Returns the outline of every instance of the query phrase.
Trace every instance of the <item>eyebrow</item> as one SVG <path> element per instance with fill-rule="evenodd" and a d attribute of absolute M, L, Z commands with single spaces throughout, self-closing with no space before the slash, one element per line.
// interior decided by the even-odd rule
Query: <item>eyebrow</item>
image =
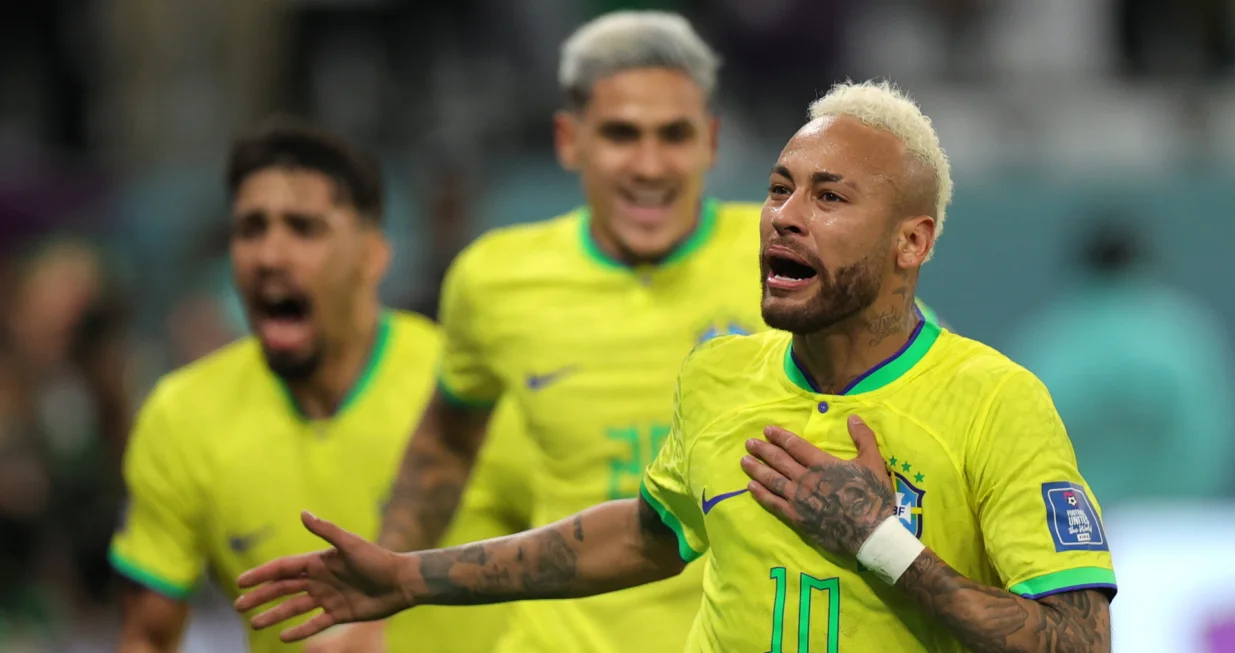
<path fill-rule="evenodd" d="M 632 121 L 618 118 L 607 119 L 601 122 L 598 129 L 602 131 L 611 130 L 625 130 L 637 132 L 649 131 L 662 132 L 669 130 L 689 129 L 694 130 L 695 125 L 691 120 L 685 117 L 681 117 L 645 127 Z"/>
<path fill-rule="evenodd" d="M 241 213 L 233 214 L 233 218 L 236 222 L 240 222 L 249 220 L 270 219 L 285 219 L 307 221 L 325 221 L 328 214 L 320 213 L 299 211 L 295 210 L 278 212 L 273 214 L 269 213 L 263 208 L 254 208 Z"/>
<path fill-rule="evenodd" d="M 851 181 L 847 181 L 843 175 L 826 171 L 815 171 L 810 177 L 812 184 L 831 183 L 843 183 L 856 189 L 856 185 Z M 774 173 L 793 180 L 793 176 L 787 167 L 778 163 L 773 169 Z"/>

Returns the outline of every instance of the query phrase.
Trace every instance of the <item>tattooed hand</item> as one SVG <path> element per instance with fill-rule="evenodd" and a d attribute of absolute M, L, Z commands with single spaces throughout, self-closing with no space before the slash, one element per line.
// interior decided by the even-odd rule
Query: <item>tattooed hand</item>
<path fill-rule="evenodd" d="M 413 605 L 413 599 L 403 586 L 400 561 L 401 557 L 331 523 L 302 512 L 302 521 L 307 529 L 334 547 L 326 550 L 276 559 L 243 574 L 237 579 L 240 589 L 255 588 L 235 600 L 235 608 L 242 613 L 279 599 L 289 599 L 252 617 L 251 624 L 256 629 L 262 629 L 320 608 L 321 612 L 306 622 L 282 631 L 281 638 L 284 642 L 300 641 L 338 624 L 382 619 Z"/>
<path fill-rule="evenodd" d="M 765 429 L 766 442 L 755 439 L 748 440 L 747 449 L 752 455 L 743 457 L 741 467 L 752 479 L 749 488 L 756 501 L 792 528 L 808 542 L 832 553 L 854 556 L 876 526 L 894 513 L 894 494 L 891 480 L 871 429 L 856 415 L 848 419 L 848 429 L 858 449 L 858 457 L 845 461 L 819 449 L 807 441 L 780 427 L 770 426 Z"/>

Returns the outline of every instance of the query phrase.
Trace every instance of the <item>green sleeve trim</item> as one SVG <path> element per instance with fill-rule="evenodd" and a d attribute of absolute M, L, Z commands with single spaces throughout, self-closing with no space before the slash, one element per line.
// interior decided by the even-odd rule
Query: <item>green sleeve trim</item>
<path fill-rule="evenodd" d="M 659 264 L 663 267 L 680 261 L 692 255 L 708 242 L 715 229 L 722 203 L 716 199 L 704 198 L 701 202 L 697 223 L 689 236 L 675 247 Z M 597 243 L 590 227 L 592 219 L 591 208 L 584 206 L 576 210 L 580 218 L 582 248 L 588 257 L 606 267 L 621 270 L 631 270 L 630 266 L 608 255 Z"/>
<path fill-rule="evenodd" d="M 683 526 L 678 518 L 665 506 L 652 496 L 645 483 L 641 481 L 640 490 L 640 495 L 658 514 L 664 524 L 674 532 L 678 541 L 679 555 L 684 562 L 689 563 L 702 556 L 702 552 L 696 552 L 688 543 Z"/>
<path fill-rule="evenodd" d="M 443 380 L 439 378 L 437 385 L 438 392 L 447 403 L 453 407 L 462 409 L 473 410 L 492 410 L 496 404 L 496 400 L 492 401 L 483 401 L 470 399 L 463 397 L 449 388 Z"/>
<path fill-rule="evenodd" d="M 143 569 L 131 561 L 126 559 L 113 548 L 108 552 L 108 559 L 113 568 L 120 574 L 141 585 L 174 600 L 185 600 L 193 591 L 194 587 L 171 582 Z"/>
<path fill-rule="evenodd" d="M 1117 588 L 1114 570 L 1100 567 L 1080 567 L 1047 574 L 1019 583 L 1009 588 L 1010 592 L 1026 598 L 1034 599 L 1067 591 L 1086 589 L 1108 589 L 1113 591 Z"/>

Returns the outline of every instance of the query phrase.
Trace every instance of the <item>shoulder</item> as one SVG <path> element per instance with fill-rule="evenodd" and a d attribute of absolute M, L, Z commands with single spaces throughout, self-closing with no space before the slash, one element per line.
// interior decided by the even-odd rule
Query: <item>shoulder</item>
<path fill-rule="evenodd" d="M 987 413 L 995 401 L 1026 407 L 1040 409 L 1048 407 L 1053 411 L 1049 392 L 1044 384 L 1036 375 L 995 348 L 980 342 L 945 330 L 938 339 L 939 355 L 936 363 L 949 378 L 953 387 L 953 395 L 961 397 L 971 397 L 978 400 L 978 409 Z"/>
<path fill-rule="evenodd" d="M 390 336 L 398 339 L 401 345 L 405 346 L 410 343 L 417 343 L 427 347 L 437 348 L 442 339 L 440 326 L 431 319 L 417 313 L 399 310 L 393 310 L 389 312 Z"/>
<path fill-rule="evenodd" d="M 762 210 L 762 205 L 758 203 L 742 202 L 720 202 L 717 210 L 718 220 L 739 228 L 744 227 L 749 228 L 753 224 L 757 229 Z"/>
<path fill-rule="evenodd" d="M 683 396 L 702 392 L 714 396 L 717 392 L 746 391 L 753 380 L 762 379 L 775 372 L 776 366 L 781 361 L 792 336 L 783 331 L 769 330 L 751 335 L 732 335 L 713 338 L 697 346 L 686 358 L 680 372 L 679 391 Z"/>
<path fill-rule="evenodd" d="M 552 262 L 554 258 L 573 253 L 577 254 L 578 247 L 571 247 L 580 241 L 583 219 L 579 211 L 572 212 L 546 220 L 501 227 L 487 231 L 462 250 L 452 265 L 453 276 L 466 278 L 469 282 L 480 283 L 502 279 L 517 271 L 536 268 Z"/>
<path fill-rule="evenodd" d="M 433 321 L 419 314 L 392 310 L 388 318 L 389 330 L 384 359 L 390 359 L 391 364 L 378 363 L 381 367 L 376 376 L 376 382 L 384 386 L 391 384 L 402 389 L 396 393 L 404 396 L 414 388 L 436 379 L 440 370 L 444 341 L 442 329 Z"/>
<path fill-rule="evenodd" d="M 688 355 L 683 365 L 684 374 L 687 369 L 718 372 L 736 362 L 745 362 L 741 367 L 764 365 L 763 356 L 773 349 L 786 347 L 792 336 L 786 332 L 775 330 L 766 330 L 752 335 L 727 335 L 709 339 L 696 346 Z"/>
<path fill-rule="evenodd" d="M 185 404 L 190 404 L 224 395 L 234 395 L 239 380 L 250 378 L 256 370 L 266 371 L 265 362 L 258 342 L 253 337 L 244 337 L 192 363 L 167 374 L 159 380 L 146 403 L 161 407 L 178 408 Z"/>
<path fill-rule="evenodd" d="M 716 209 L 714 240 L 719 243 L 723 243 L 733 247 L 758 250 L 759 240 L 760 219 L 762 207 L 758 204 L 731 202 L 720 202 Z"/>
<path fill-rule="evenodd" d="M 151 438 L 143 434 L 149 433 L 159 446 L 181 446 L 197 439 L 193 434 L 199 432 L 202 424 L 217 425 L 220 419 L 235 414 L 238 406 L 257 393 L 253 383 L 268 373 L 260 348 L 255 339 L 247 337 L 234 342 L 211 354 L 163 376 L 150 391 L 143 404 L 135 425 L 134 444 L 152 445 Z"/>

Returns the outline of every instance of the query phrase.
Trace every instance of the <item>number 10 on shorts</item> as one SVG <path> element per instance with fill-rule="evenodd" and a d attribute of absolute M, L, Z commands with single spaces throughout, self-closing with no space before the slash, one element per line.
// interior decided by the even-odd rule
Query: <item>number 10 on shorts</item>
<path fill-rule="evenodd" d="M 797 597 L 798 606 L 797 645 L 796 653 L 811 653 L 812 610 L 816 600 L 826 601 L 827 622 L 824 626 L 827 633 L 827 644 L 826 651 L 817 650 L 813 653 L 838 653 L 840 597 L 839 578 L 820 579 L 801 572 Z M 786 602 L 789 595 L 789 573 L 783 566 L 771 569 L 770 578 L 776 583 L 772 611 L 772 624 L 771 645 L 768 653 L 794 653 L 784 648 Z M 823 595 L 816 598 L 816 592 Z"/>

